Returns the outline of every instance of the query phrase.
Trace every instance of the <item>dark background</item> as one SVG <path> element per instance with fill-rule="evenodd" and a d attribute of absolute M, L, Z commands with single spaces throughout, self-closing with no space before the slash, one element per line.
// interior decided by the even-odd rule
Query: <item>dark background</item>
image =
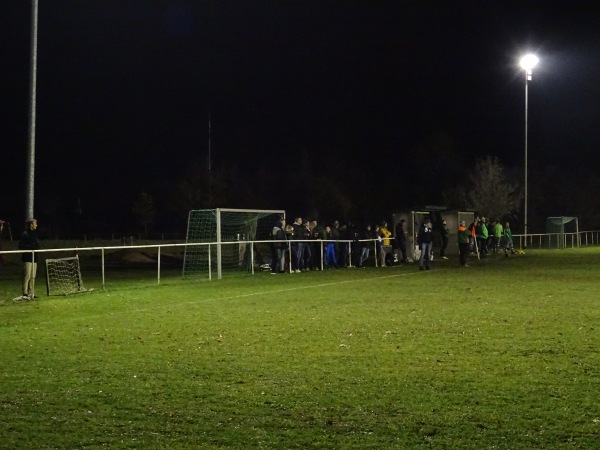
<path fill-rule="evenodd" d="M 594 2 L 426 1 L 345 1 L 56 0 L 40 2 L 39 19 L 35 213 L 47 234 L 136 234 L 143 228 L 131 207 L 143 191 L 153 198 L 157 212 L 150 229 L 155 232 L 184 233 L 188 206 L 278 209 L 326 220 L 378 221 L 399 210 L 444 202 L 444 192 L 464 182 L 475 160 L 489 155 L 497 157 L 515 179 L 522 183 L 524 150 L 524 75 L 517 62 L 525 51 L 535 51 L 541 59 L 529 87 L 529 134 L 530 224 L 539 228 L 547 215 L 579 215 L 587 228 L 600 227 L 593 212 L 599 209 L 597 195 L 600 135 L 600 16 Z M 19 224 L 24 220 L 27 165 L 31 3 L 24 0 L 4 0 L 0 6 L 0 78 L 1 162 L 0 218 Z M 521 223 L 520 211 L 514 212 L 515 223 Z M 209 179 L 209 116 L 211 126 Z"/>

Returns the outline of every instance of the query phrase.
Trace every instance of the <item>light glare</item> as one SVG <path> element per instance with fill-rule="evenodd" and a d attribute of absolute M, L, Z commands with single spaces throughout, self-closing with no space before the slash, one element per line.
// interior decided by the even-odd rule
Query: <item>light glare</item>
<path fill-rule="evenodd" d="M 536 66 L 539 61 L 539 59 L 536 55 L 532 54 L 528 54 L 524 56 L 523 56 L 520 61 L 520 65 L 525 71 L 529 72 Z"/>

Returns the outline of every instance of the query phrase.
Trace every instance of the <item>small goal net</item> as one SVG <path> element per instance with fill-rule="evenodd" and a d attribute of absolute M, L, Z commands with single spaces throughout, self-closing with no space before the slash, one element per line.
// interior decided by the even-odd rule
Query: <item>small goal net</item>
<path fill-rule="evenodd" d="M 183 276 L 206 274 L 210 277 L 214 271 L 220 279 L 223 271 L 250 271 L 270 261 L 271 257 L 270 242 L 260 242 L 272 240 L 272 229 L 278 218 L 285 217 L 285 210 L 212 209 L 206 210 L 193 210 L 189 212 L 186 243 L 195 245 L 186 245 L 184 255 Z"/>
<path fill-rule="evenodd" d="M 46 265 L 47 295 L 68 295 L 88 291 L 83 284 L 78 256 L 55 259 L 46 259 Z"/>

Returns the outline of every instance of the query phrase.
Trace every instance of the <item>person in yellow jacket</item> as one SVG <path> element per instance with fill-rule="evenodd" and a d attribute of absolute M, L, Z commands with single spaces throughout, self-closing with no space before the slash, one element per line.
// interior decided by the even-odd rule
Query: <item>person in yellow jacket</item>
<path fill-rule="evenodd" d="M 380 266 L 385 268 L 388 264 L 386 262 L 386 255 L 391 253 L 391 247 L 390 238 L 392 234 L 391 231 L 388 230 L 386 221 L 383 221 L 379 228 L 379 233 L 382 239 L 382 250 L 380 255 Z"/>

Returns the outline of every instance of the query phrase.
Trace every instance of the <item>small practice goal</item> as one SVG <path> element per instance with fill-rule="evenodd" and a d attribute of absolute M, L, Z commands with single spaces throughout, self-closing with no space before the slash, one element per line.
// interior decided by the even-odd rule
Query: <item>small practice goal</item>
<path fill-rule="evenodd" d="M 83 284 L 78 256 L 55 259 L 46 259 L 46 265 L 47 295 L 69 295 L 88 291 L 91 289 L 86 289 Z"/>

